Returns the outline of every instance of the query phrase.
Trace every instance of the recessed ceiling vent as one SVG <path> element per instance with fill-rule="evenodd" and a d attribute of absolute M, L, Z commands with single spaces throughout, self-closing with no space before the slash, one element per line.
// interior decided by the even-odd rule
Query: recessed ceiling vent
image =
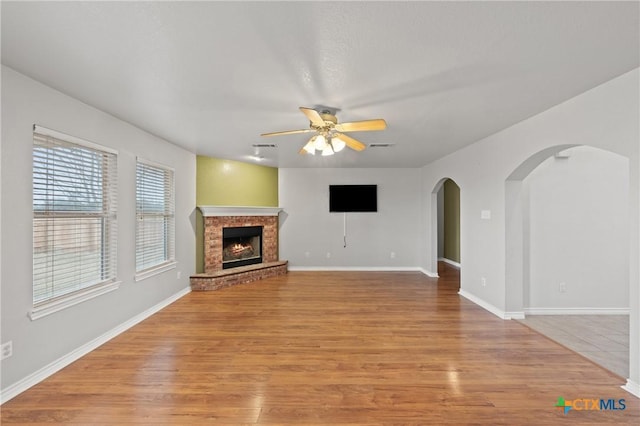
<path fill-rule="evenodd" d="M 370 149 L 371 148 L 389 148 L 395 146 L 395 144 L 391 143 L 373 143 L 369 144 Z"/>
<path fill-rule="evenodd" d="M 253 144 L 252 146 L 255 148 L 277 148 L 277 145 L 275 144 Z"/>

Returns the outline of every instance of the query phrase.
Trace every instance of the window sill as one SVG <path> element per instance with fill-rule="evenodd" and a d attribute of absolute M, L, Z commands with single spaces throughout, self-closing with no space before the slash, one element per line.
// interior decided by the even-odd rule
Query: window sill
<path fill-rule="evenodd" d="M 162 264 L 140 272 L 135 275 L 134 280 L 138 282 L 148 278 L 154 276 L 172 269 L 175 269 L 177 265 L 177 261 L 170 261 L 170 262 Z"/>
<path fill-rule="evenodd" d="M 115 281 L 94 286 L 90 288 L 68 295 L 54 301 L 44 303 L 32 309 L 28 314 L 29 318 L 33 321 L 44 317 L 67 308 L 107 293 L 118 289 L 122 281 Z"/>

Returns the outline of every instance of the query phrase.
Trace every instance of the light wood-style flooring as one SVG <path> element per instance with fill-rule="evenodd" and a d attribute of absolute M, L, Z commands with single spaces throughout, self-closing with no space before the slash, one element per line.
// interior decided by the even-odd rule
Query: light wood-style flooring
<path fill-rule="evenodd" d="M 458 295 L 458 271 L 443 264 L 439 280 L 411 272 L 298 272 L 212 292 L 193 292 L 2 406 L 1 424 L 150 425 L 240 424 L 289 425 L 475 424 L 482 425 L 640 424 L 640 400 L 620 388 L 621 378 L 515 321 L 503 321 Z M 626 410 L 606 411 L 570 410 L 566 415 L 555 405 L 559 399 L 625 399 Z"/>

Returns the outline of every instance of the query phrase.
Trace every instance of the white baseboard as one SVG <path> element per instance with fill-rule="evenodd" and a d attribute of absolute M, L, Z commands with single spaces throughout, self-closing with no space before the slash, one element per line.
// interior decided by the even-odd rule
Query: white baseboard
<path fill-rule="evenodd" d="M 446 263 L 459 269 L 461 268 L 461 264 L 452 260 L 445 258 L 439 258 L 438 260 Z"/>
<path fill-rule="evenodd" d="M 527 315 L 630 315 L 630 308 L 524 308 L 524 313 Z"/>
<path fill-rule="evenodd" d="M 419 271 L 428 276 L 429 277 L 434 278 L 438 278 L 439 276 L 437 272 L 435 273 L 430 271 L 423 268 L 419 268 Z"/>
<path fill-rule="evenodd" d="M 6 402 L 57 372 L 110 340 L 125 331 L 159 311 L 187 294 L 191 292 L 191 288 L 187 287 L 139 314 L 103 334 L 33 373 L 15 383 L 0 391 L 0 404 Z"/>
<path fill-rule="evenodd" d="M 629 379 L 627 379 L 627 383 L 624 385 L 620 387 L 638 398 L 640 398 L 640 384 L 636 383 Z"/>
<path fill-rule="evenodd" d="M 524 319 L 525 317 L 524 312 L 518 311 L 512 311 L 506 312 L 485 301 L 470 293 L 460 288 L 458 294 L 472 302 L 478 305 L 484 309 L 492 313 L 500 318 L 505 320 L 518 319 Z"/>
<path fill-rule="evenodd" d="M 288 265 L 288 271 L 373 271 L 402 272 L 423 272 L 419 267 L 397 266 L 383 266 L 379 267 L 371 266 L 300 266 L 294 266 Z"/>
<path fill-rule="evenodd" d="M 288 271 L 364 271 L 377 272 L 375 271 L 396 272 L 420 272 L 430 277 L 435 278 L 439 277 L 439 275 L 420 267 L 399 266 L 399 267 L 394 266 L 372 267 L 356 267 L 334 266 L 288 266 Z"/>
<path fill-rule="evenodd" d="M 488 311 L 492 313 L 502 319 L 510 319 L 506 315 L 506 313 L 500 309 L 487 302 L 468 292 L 462 289 L 460 289 L 458 293 L 461 296 L 478 305 Z"/>

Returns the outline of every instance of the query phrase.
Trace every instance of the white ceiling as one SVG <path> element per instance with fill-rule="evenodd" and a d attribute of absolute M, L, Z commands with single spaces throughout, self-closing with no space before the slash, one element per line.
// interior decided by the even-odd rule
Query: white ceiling
<path fill-rule="evenodd" d="M 639 66 L 639 2 L 116 2 L 2 2 L 2 63 L 37 80 L 196 153 L 209 156 L 246 161 L 256 153 L 253 144 L 274 142 L 279 147 L 259 149 L 263 164 L 282 167 L 419 167 L 505 128 Z M 332 157 L 302 156 L 297 153 L 310 135 L 299 134 L 262 139 L 260 133 L 307 128 L 309 123 L 297 107 L 320 105 L 336 109 L 340 122 L 384 117 L 389 125 L 385 131 L 350 133 L 365 143 L 393 143 L 393 148 L 368 148 L 360 154 L 347 149 Z"/>

